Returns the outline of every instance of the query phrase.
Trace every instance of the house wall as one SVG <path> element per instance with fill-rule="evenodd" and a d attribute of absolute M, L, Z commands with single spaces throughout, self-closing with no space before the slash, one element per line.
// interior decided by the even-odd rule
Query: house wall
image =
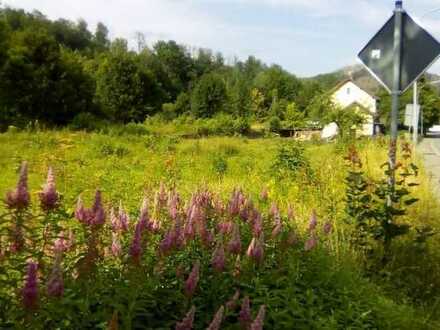
<path fill-rule="evenodd" d="M 352 104 L 356 102 L 364 107 L 369 110 L 373 114 L 377 112 L 377 104 L 376 99 L 360 88 L 355 84 L 353 82 L 349 81 L 336 90 L 332 97 L 334 103 L 339 106 L 343 108 L 347 108 Z M 374 120 L 373 115 L 366 117 L 366 122 L 363 127 L 359 133 L 363 135 L 373 135 L 374 129 Z"/>

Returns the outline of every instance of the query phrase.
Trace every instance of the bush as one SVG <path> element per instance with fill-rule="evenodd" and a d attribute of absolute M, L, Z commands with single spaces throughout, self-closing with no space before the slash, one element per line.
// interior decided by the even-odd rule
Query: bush
<path fill-rule="evenodd" d="M 275 116 L 273 116 L 269 121 L 269 128 L 271 132 L 279 132 L 281 128 L 281 121 L 279 117 Z"/>
<path fill-rule="evenodd" d="M 119 130 L 119 135 L 128 135 L 139 136 L 148 135 L 149 133 L 148 129 L 142 124 L 134 123 L 130 123 L 119 127 L 121 128 Z"/>
<path fill-rule="evenodd" d="M 69 126 L 71 129 L 76 130 L 94 131 L 98 131 L 103 128 L 108 126 L 108 123 L 104 121 L 98 117 L 93 114 L 85 112 L 82 112 L 75 116 Z"/>
<path fill-rule="evenodd" d="M 276 158 L 272 166 L 272 170 L 274 171 L 277 178 L 281 180 L 290 177 L 303 177 L 310 181 L 313 177 L 313 170 L 308 159 L 305 154 L 305 150 L 303 145 L 294 141 L 289 143 L 284 143 L 279 147 Z"/>

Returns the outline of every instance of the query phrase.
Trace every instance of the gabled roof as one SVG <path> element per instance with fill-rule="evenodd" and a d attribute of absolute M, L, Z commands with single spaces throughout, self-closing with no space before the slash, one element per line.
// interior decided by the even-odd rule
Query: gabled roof
<path fill-rule="evenodd" d="M 374 99 L 377 100 L 378 98 L 370 93 L 368 91 L 361 87 L 351 78 L 347 78 L 338 83 L 337 85 L 330 90 L 330 94 L 332 94 L 332 95 L 343 86 L 348 83 L 350 82 L 352 83 L 367 94 Z"/>

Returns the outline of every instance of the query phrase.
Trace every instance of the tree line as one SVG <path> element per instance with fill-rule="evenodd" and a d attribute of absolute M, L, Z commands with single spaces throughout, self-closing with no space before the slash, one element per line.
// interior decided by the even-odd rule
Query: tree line
<path fill-rule="evenodd" d="M 243 61 L 226 62 L 222 54 L 206 49 L 193 50 L 174 41 L 159 41 L 148 47 L 142 34 L 137 34 L 137 50 L 131 49 L 125 39 L 110 40 L 108 28 L 102 23 L 97 24 L 96 29 L 92 32 L 84 20 L 70 21 L 65 19 L 51 20 L 38 11 L 29 12 L 0 6 L 0 130 L 12 125 L 22 127 L 31 122 L 38 121 L 49 126 L 64 126 L 76 122 L 101 120 L 116 123 L 143 122 L 147 117 L 156 116 L 169 120 L 185 115 L 197 118 L 210 118 L 222 113 L 235 118 L 246 118 L 253 121 L 269 121 L 273 127 L 294 127 L 321 124 L 333 120 L 350 124 L 358 119 L 335 108 L 328 92 L 329 78 L 300 79 L 277 65 L 267 65 L 252 55 Z M 422 91 L 421 101 L 427 115 L 425 127 L 440 120 L 439 115 L 440 101 L 437 91 L 427 85 Z M 380 108 L 384 123 L 388 116 L 388 97 L 383 93 L 383 104 Z"/>
<path fill-rule="evenodd" d="M 37 120 L 53 126 L 67 125 L 78 117 L 97 118 L 119 123 L 140 122 L 149 116 L 158 115 L 171 119 L 183 115 L 206 118 L 222 112 L 237 117 L 250 117 L 259 120 L 274 116 L 284 119 L 301 120 L 307 117 L 307 112 L 312 99 L 323 92 L 318 82 L 301 80 L 278 65 L 268 66 L 251 55 L 247 60 L 226 64 L 223 55 L 203 48 L 194 51 L 173 41 L 157 41 L 151 48 L 147 46 L 141 34 L 138 35 L 138 50 L 130 49 L 127 40 L 121 39 L 110 40 L 108 28 L 102 23 L 98 24 L 95 31 L 91 31 L 84 20 L 73 22 L 65 19 L 51 20 L 38 11 L 28 12 L 24 10 L 0 7 L 0 122 L 4 125 L 24 126 L 27 122 Z"/>

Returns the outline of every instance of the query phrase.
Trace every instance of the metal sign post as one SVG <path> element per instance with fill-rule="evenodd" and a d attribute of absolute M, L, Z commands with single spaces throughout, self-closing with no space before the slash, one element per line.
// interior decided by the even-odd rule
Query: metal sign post
<path fill-rule="evenodd" d="M 399 97 L 403 93 L 420 78 L 429 66 L 433 64 L 440 54 L 440 43 L 410 17 L 403 9 L 403 1 L 397 0 L 395 3 L 395 7 L 393 15 L 361 51 L 358 56 L 361 62 L 366 68 L 384 87 L 392 96 L 391 123 L 390 137 L 389 164 L 390 176 L 389 181 L 391 194 L 394 189 L 395 183 L 396 158 L 397 148 L 399 102 Z M 391 204 L 391 195 L 389 202 Z M 416 126 L 413 130 L 417 130 Z"/>
<path fill-rule="evenodd" d="M 393 79 L 392 98 L 391 121 L 391 138 L 389 152 L 389 166 L 390 172 L 389 183 L 391 188 L 393 189 L 395 185 L 396 155 L 397 151 L 398 123 L 399 103 L 399 97 L 401 93 L 401 88 L 400 84 L 401 80 L 401 66 L 402 44 L 402 20 L 403 8 L 402 1 L 396 1 L 396 6 L 394 12 L 394 38 L 393 67 Z M 388 204 L 391 205 L 391 199 L 389 198 Z"/>

